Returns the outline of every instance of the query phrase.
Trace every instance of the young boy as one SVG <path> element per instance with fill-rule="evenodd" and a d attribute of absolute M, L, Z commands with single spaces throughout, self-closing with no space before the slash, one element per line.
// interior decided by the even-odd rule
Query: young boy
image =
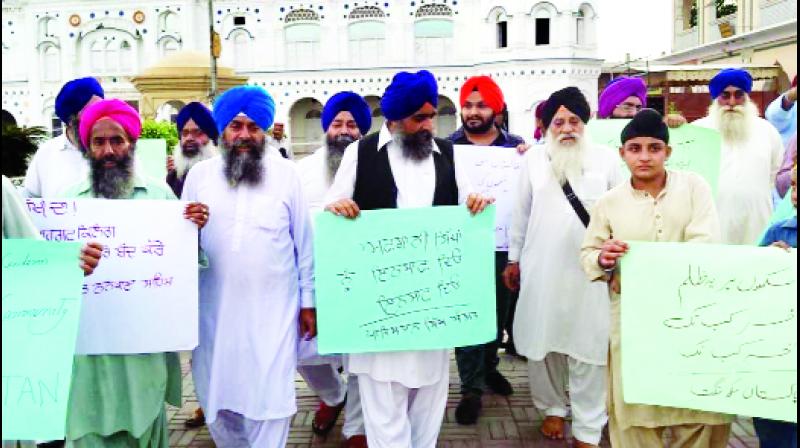
<path fill-rule="evenodd" d="M 612 286 L 611 311 L 611 338 L 609 366 L 609 421 L 612 446 L 619 448 L 649 447 L 663 447 L 662 435 L 667 428 L 672 431 L 672 448 L 726 448 L 730 434 L 732 417 L 726 415 L 665 407 L 629 404 L 623 400 L 622 387 L 620 315 L 620 279 L 616 270 L 619 260 L 629 250 L 624 241 L 713 243 L 719 241 L 721 230 L 710 185 L 695 173 L 666 170 L 665 163 L 671 153 L 668 130 L 660 114 L 653 110 L 645 109 L 638 113 L 622 132 L 620 154 L 627 164 L 632 175 L 631 180 L 611 190 L 600 199 L 594 208 L 581 253 L 582 264 L 590 279 L 610 281 Z"/>
<path fill-rule="evenodd" d="M 793 423 L 754 418 L 754 426 L 760 441 L 761 448 L 797 448 L 797 424 Z M 777 223 L 770 227 L 760 245 L 776 247 L 784 249 L 797 248 L 797 215 L 791 218 Z M 791 175 L 792 199 L 793 206 L 797 209 L 797 165 L 795 165 Z"/>

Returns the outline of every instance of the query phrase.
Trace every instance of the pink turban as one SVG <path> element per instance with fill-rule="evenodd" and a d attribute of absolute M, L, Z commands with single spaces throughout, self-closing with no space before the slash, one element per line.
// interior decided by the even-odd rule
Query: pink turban
<path fill-rule="evenodd" d="M 607 118 L 611 117 L 614 110 L 617 106 L 624 102 L 624 100 L 632 96 L 638 97 L 642 103 L 643 108 L 647 106 L 647 86 L 641 78 L 627 77 L 619 77 L 609 83 L 599 97 L 599 103 L 598 118 Z"/>
<path fill-rule="evenodd" d="M 92 129 L 97 121 L 106 118 L 112 120 L 121 126 L 132 140 L 137 140 L 141 134 L 142 126 L 141 120 L 137 111 L 129 105 L 123 101 L 118 99 L 107 99 L 95 103 L 86 108 L 80 118 L 79 131 L 81 143 L 88 149 Z"/>

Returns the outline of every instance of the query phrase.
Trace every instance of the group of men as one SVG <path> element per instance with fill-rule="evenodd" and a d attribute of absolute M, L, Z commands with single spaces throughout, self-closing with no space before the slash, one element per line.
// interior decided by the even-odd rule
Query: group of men
<path fill-rule="evenodd" d="M 371 112 L 364 98 L 352 92 L 337 93 L 323 106 L 324 141 L 318 151 L 294 164 L 290 152 L 271 151 L 267 135 L 275 116 L 275 101 L 262 87 L 234 87 L 217 98 L 212 111 L 199 103 L 188 104 L 176 117 L 180 140 L 167 181 L 150 179 L 139 172 L 133 157 L 141 129 L 139 113 L 120 100 L 106 99 L 97 81 L 87 77 L 66 84 L 55 105 L 67 132 L 39 148 L 25 181 L 27 195 L 41 197 L 93 197 L 109 199 L 181 199 L 188 202 L 184 216 L 200 228 L 199 343 L 192 356 L 192 372 L 202 410 L 194 424 L 206 423 L 216 444 L 222 447 L 283 447 L 287 442 L 291 420 L 296 411 L 294 379 L 297 370 L 321 400 L 312 427 L 316 434 L 327 435 L 344 409 L 347 447 L 435 448 L 446 405 L 449 386 L 449 350 L 395 352 L 318 356 L 316 345 L 312 215 L 323 211 L 356 220 L 362 210 L 462 205 L 477 215 L 494 201 L 474 191 L 465 169 L 456 163 L 454 144 L 517 148 L 522 160 L 507 252 L 496 252 L 497 338 L 483 345 L 455 348 L 462 396 L 455 413 L 459 424 L 474 424 L 479 418 L 483 394 L 488 391 L 507 396 L 515 391 L 499 372 L 497 351 L 509 313 L 513 311 L 513 336 L 519 353 L 527 358 L 533 404 L 546 416 L 540 431 L 550 439 L 564 439 L 569 415 L 576 447 L 598 446 L 607 423 L 613 447 L 660 447 L 663 430 L 671 428 L 674 447 L 726 447 L 730 431 L 731 416 L 626 403 L 622 397 L 618 261 L 628 251 L 624 240 L 753 244 L 768 225 L 776 176 L 784 155 L 780 135 L 759 114 L 749 96 L 753 80 L 745 70 L 723 70 L 712 80 L 709 116 L 696 124 L 719 130 L 723 144 L 718 198 L 699 175 L 665 169 L 670 152 L 669 127 L 684 126 L 683 116 L 662 116 L 646 107 L 646 87 L 640 79 L 622 78 L 601 94 L 599 118 L 632 118 L 622 134 L 618 153 L 592 143 L 585 130 L 592 114 L 587 98 L 574 86 L 559 90 L 538 108 L 542 146 L 532 147 L 495 124 L 505 105 L 502 90 L 489 76 L 467 79 L 460 96 L 462 128 L 445 140 L 434 136 L 439 87 L 429 71 L 397 73 L 380 100 L 386 123 L 371 135 Z M 76 356 L 67 426 L 67 446 L 169 446 L 164 402 L 180 405 L 180 370 L 175 353 Z M 618 156 L 627 163 L 632 177 L 623 177 Z M 771 433 L 789 434 L 780 424 Z"/>

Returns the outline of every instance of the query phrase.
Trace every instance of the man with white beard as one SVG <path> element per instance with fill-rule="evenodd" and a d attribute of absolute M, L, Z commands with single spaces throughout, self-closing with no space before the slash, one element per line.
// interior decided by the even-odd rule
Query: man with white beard
<path fill-rule="evenodd" d="M 522 162 L 517 199 L 510 232 L 509 261 L 503 277 L 510 290 L 520 290 L 514 325 L 514 335 L 519 353 L 528 358 L 530 387 L 534 404 L 545 416 L 541 431 L 548 439 L 563 439 L 565 435 L 565 419 L 571 406 L 573 417 L 572 430 L 578 448 L 598 446 L 607 420 L 606 401 L 608 344 L 610 319 L 609 297 L 606 285 L 588 280 L 576 255 L 580 250 L 589 220 L 588 211 L 599 198 L 623 180 L 616 155 L 606 148 L 593 145 L 583 134 L 590 115 L 590 107 L 584 95 L 574 86 L 554 92 L 546 102 L 542 120 L 547 131 L 545 150 L 528 152 Z"/>
<path fill-rule="evenodd" d="M 369 105 L 361 96 L 352 92 L 341 92 L 332 96 L 325 105 L 322 112 L 322 127 L 325 134 L 325 144 L 311 155 L 300 160 L 297 166 L 312 215 L 323 210 L 326 192 L 332 184 L 346 148 L 369 131 L 372 121 Z M 353 375 L 344 380 L 339 372 L 342 364 L 341 356 L 318 356 L 316 340 L 300 342 L 298 371 L 308 385 L 321 399 L 312 424 L 314 434 L 325 436 L 332 430 L 341 411 L 345 408 L 345 420 L 343 430 L 347 448 L 366 448 L 367 444 L 359 394 L 357 377 Z"/>
<path fill-rule="evenodd" d="M 211 111 L 205 106 L 198 102 L 191 102 L 181 109 L 177 116 L 176 125 L 180 140 L 179 145 L 173 152 L 172 158 L 168 160 L 168 173 L 166 181 L 176 195 L 180 197 L 183 189 L 183 185 L 190 169 L 199 162 L 211 158 L 217 154 L 215 143 L 218 133 Z"/>
<path fill-rule="evenodd" d="M 769 223 L 772 212 L 772 193 L 775 188 L 775 179 L 783 160 L 784 149 L 779 132 L 767 121 L 759 117 L 758 109 L 749 96 L 753 83 L 751 75 L 743 69 L 725 69 L 712 78 L 709 88 L 713 101 L 710 107 L 708 116 L 692 123 L 701 126 L 717 130 L 721 133 L 722 139 L 721 165 L 717 197 L 717 205 L 722 228 L 722 240 L 725 244 L 746 245 L 756 244 Z"/>

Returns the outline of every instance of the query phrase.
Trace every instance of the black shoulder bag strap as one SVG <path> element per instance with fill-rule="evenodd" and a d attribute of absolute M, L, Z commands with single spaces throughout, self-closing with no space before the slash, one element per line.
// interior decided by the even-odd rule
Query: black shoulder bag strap
<path fill-rule="evenodd" d="M 562 189 L 568 201 L 582 222 L 585 227 L 588 227 L 590 220 L 590 216 L 586 209 L 580 200 L 575 193 L 570 184 L 569 181 L 564 181 L 566 182 L 562 185 Z"/>

